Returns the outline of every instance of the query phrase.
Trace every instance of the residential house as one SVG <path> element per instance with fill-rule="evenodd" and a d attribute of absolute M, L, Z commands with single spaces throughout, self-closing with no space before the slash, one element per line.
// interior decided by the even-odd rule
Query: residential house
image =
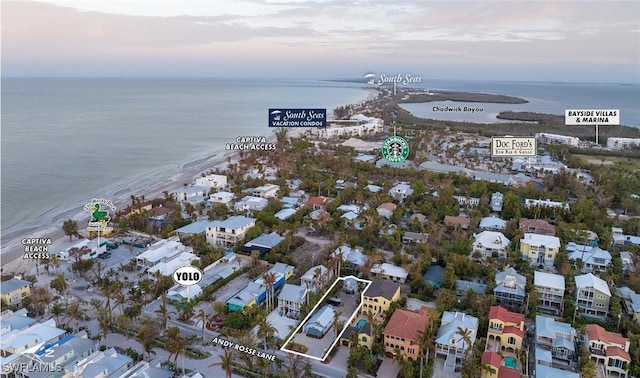
<path fill-rule="evenodd" d="M 514 353 L 518 350 L 523 350 L 523 343 L 525 336 L 525 317 L 523 314 L 512 312 L 501 306 L 492 306 L 489 311 L 488 320 L 489 324 L 488 329 L 486 349 L 484 350 L 503 353 L 504 352 Z"/>
<path fill-rule="evenodd" d="M 391 303 L 400 299 L 400 284 L 387 280 L 382 280 L 374 279 L 372 282 L 363 294 L 362 305 L 360 309 L 360 314 L 366 316 L 367 312 L 371 312 L 375 321 L 380 322 L 384 321 L 385 314 L 389 309 Z"/>
<path fill-rule="evenodd" d="M 506 257 L 508 253 L 508 249 L 510 242 L 501 232 L 489 231 L 484 231 L 474 236 L 475 239 L 473 243 L 473 253 L 478 252 L 483 258 L 492 257 Z"/>
<path fill-rule="evenodd" d="M 497 212 L 501 212 L 503 208 L 504 199 L 504 195 L 503 194 L 499 192 L 494 192 L 491 197 L 490 204 L 492 211 Z"/>
<path fill-rule="evenodd" d="M 603 250 L 596 246 L 596 247 L 582 245 L 578 245 L 575 243 L 571 242 L 565 247 L 568 254 L 568 259 L 575 261 L 580 260 L 582 263 L 581 272 L 584 273 L 604 271 L 612 264 L 612 255 L 607 251 Z"/>
<path fill-rule="evenodd" d="M 421 233 L 406 231 L 403 236 L 401 241 L 405 244 L 414 243 L 419 244 L 426 243 L 428 240 L 429 234 L 425 233 Z"/>
<path fill-rule="evenodd" d="M 281 199 L 282 205 L 283 203 L 283 208 L 288 209 L 297 209 L 301 204 L 300 199 L 295 197 L 285 196 Z"/>
<path fill-rule="evenodd" d="M 584 344 L 590 353 L 590 359 L 595 362 L 598 368 L 603 367 L 606 373 L 606 377 L 616 377 L 627 378 L 631 358 L 629 354 L 630 342 L 628 338 L 622 337 L 621 334 L 607 331 L 599 325 L 595 324 L 587 324 L 584 340 Z"/>
<path fill-rule="evenodd" d="M 234 210 L 239 212 L 250 211 L 261 211 L 268 206 L 268 199 L 259 197 L 251 196 L 246 196 L 237 201 L 234 205 Z"/>
<path fill-rule="evenodd" d="M 519 228 L 525 233 L 530 233 L 542 235 L 555 236 L 556 234 L 555 226 L 546 221 L 547 220 L 521 218 L 519 221 Z"/>
<path fill-rule="evenodd" d="M 246 232 L 251 228 L 255 226 L 256 219 L 242 216 L 234 216 L 222 221 L 214 221 L 207 227 L 206 234 L 207 243 L 214 245 L 233 245 L 244 239 Z"/>
<path fill-rule="evenodd" d="M 278 190 L 281 188 L 277 185 L 273 184 L 265 184 L 265 185 L 255 188 L 252 191 L 252 195 L 256 197 L 268 199 L 269 198 L 273 198 L 277 197 L 278 194 Z"/>
<path fill-rule="evenodd" d="M 177 259 L 184 253 L 192 254 L 194 248 L 183 245 L 180 241 L 178 237 L 175 236 L 168 239 L 163 239 L 150 245 L 147 250 L 137 256 L 136 261 L 137 266 L 144 269 L 148 269 L 153 267 L 160 263 L 167 262 Z"/>
<path fill-rule="evenodd" d="M 275 217 L 281 220 L 285 220 L 289 218 L 295 214 L 296 210 L 292 208 L 284 208 L 274 214 L 274 218 Z"/>
<path fill-rule="evenodd" d="M 414 213 L 409 217 L 408 222 L 409 223 L 415 222 L 420 225 L 423 225 L 427 223 L 428 219 L 424 214 L 420 213 Z"/>
<path fill-rule="evenodd" d="M 257 282 L 254 281 L 250 282 L 226 301 L 226 304 L 229 311 L 233 312 L 238 311 L 242 311 L 249 306 L 258 305 L 266 299 L 266 286 L 261 283 L 264 281 Z"/>
<path fill-rule="evenodd" d="M 536 265 L 553 266 L 554 264 L 555 258 L 560 248 L 560 241 L 558 237 L 546 235 L 542 235 L 530 233 L 525 233 L 524 238 L 520 240 L 520 247 L 523 259 L 528 260 L 532 264 Z"/>
<path fill-rule="evenodd" d="M 635 245 L 640 245 L 640 236 L 636 236 L 623 234 L 622 228 L 612 227 L 612 245 L 620 247 L 630 244 Z"/>
<path fill-rule="evenodd" d="M 303 330 L 307 336 L 318 338 L 323 338 L 324 336 L 333 324 L 334 317 L 335 315 L 335 311 L 331 305 L 326 305 L 319 310 L 307 321 L 303 327 Z"/>
<path fill-rule="evenodd" d="M 310 197 L 304 205 L 311 206 L 313 210 L 318 210 L 323 209 L 334 199 L 332 198 L 321 196 L 317 197 Z"/>
<path fill-rule="evenodd" d="M 569 324 L 557 321 L 553 318 L 545 316 L 537 315 L 536 318 L 535 337 L 536 343 L 536 358 L 539 359 L 545 352 L 538 353 L 538 349 L 545 351 L 551 351 L 551 356 L 552 360 L 550 364 L 555 363 L 568 366 L 571 361 L 577 361 L 578 356 L 576 353 L 576 339 L 577 333 L 575 329 Z"/>
<path fill-rule="evenodd" d="M 66 333 L 66 331 L 57 327 L 55 319 L 52 318 L 48 320 L 36 323 L 21 329 L 12 329 L 11 331 L 3 333 L 0 339 L 0 357 L 7 357 L 11 355 L 21 354 L 30 350 L 39 345 L 52 344 L 63 338 Z M 5 324 L 1 325 L 4 329 Z"/>
<path fill-rule="evenodd" d="M 356 182 L 340 180 L 336 180 L 336 185 L 333 187 L 337 190 L 352 189 L 357 189 L 358 186 Z"/>
<path fill-rule="evenodd" d="M 207 228 L 213 221 L 203 220 L 194 222 L 175 230 L 176 235 L 182 240 L 190 236 L 195 235 L 200 235 L 205 234 Z"/>
<path fill-rule="evenodd" d="M 396 309 L 392 315 L 383 331 L 383 335 L 385 351 L 386 356 L 393 356 L 396 349 L 399 349 L 404 358 L 410 361 L 416 361 L 419 359 L 421 352 L 419 341 L 429 322 L 428 308 L 422 307 L 418 312 L 402 309 Z"/>
<path fill-rule="evenodd" d="M 445 216 L 444 220 L 444 224 L 447 226 L 457 228 L 465 229 L 465 230 L 469 228 L 471 220 L 467 217 L 459 216 Z"/>
<path fill-rule="evenodd" d="M 518 273 L 513 267 L 507 267 L 502 271 L 496 273 L 495 278 L 496 285 L 494 289 L 494 294 L 497 304 L 513 309 L 521 309 L 524 304 L 526 295 L 525 291 L 526 283 L 526 278 Z"/>
<path fill-rule="evenodd" d="M 408 275 L 408 272 L 403 268 L 392 264 L 386 263 L 380 264 L 374 264 L 370 271 L 373 274 L 378 278 L 386 279 L 392 281 L 401 283 L 405 283 Z"/>
<path fill-rule="evenodd" d="M 6 281 L 0 282 L 0 297 L 3 302 L 8 305 L 17 305 L 21 304 L 22 300 L 30 295 L 31 285 L 32 287 L 32 282 L 16 278 L 13 278 Z"/>
<path fill-rule="evenodd" d="M 468 291 L 472 291 L 477 294 L 481 295 L 485 294 L 487 289 L 487 285 L 483 283 L 480 283 L 463 280 L 456 280 L 456 293 L 457 297 L 464 297 Z"/>
<path fill-rule="evenodd" d="M 318 265 L 311 268 L 301 276 L 301 284 L 307 288 L 310 292 L 316 293 L 320 292 L 329 282 L 333 276 L 333 272 L 328 269 L 323 265 Z"/>
<path fill-rule="evenodd" d="M 205 195 L 208 194 L 209 188 L 204 186 L 191 186 L 179 188 L 170 192 L 178 202 L 201 202 L 205 200 Z"/>
<path fill-rule="evenodd" d="M 491 216 L 489 217 L 483 217 L 480 222 L 479 229 L 484 230 L 496 231 L 500 231 L 505 229 L 508 222 L 496 216 Z"/>
<path fill-rule="evenodd" d="M 302 305 L 306 304 L 307 292 L 306 287 L 298 285 L 289 284 L 285 284 L 278 296 L 278 302 L 279 314 L 295 319 L 299 317 Z"/>
<path fill-rule="evenodd" d="M 234 193 L 222 191 L 214 193 L 213 193 L 209 195 L 209 202 L 214 203 L 218 203 L 226 205 L 227 205 L 229 208 L 231 203 L 234 198 Z"/>
<path fill-rule="evenodd" d="M 69 376 L 88 377 L 119 377 L 127 371 L 133 366 L 133 359 L 126 355 L 118 353 L 113 347 L 104 351 L 96 351 L 82 360 L 78 360 L 74 366 L 70 368 Z"/>
<path fill-rule="evenodd" d="M 353 273 L 360 267 L 364 265 L 367 261 L 367 256 L 363 252 L 362 247 L 355 247 L 351 248 L 350 246 L 344 245 L 337 248 L 330 256 L 333 257 L 340 255 L 342 256 L 342 260 L 344 263 L 341 268 L 348 272 Z"/>
<path fill-rule="evenodd" d="M 186 247 L 187 249 L 177 254 L 174 254 L 166 257 L 154 265 L 146 269 L 149 278 L 154 279 L 158 274 L 162 276 L 170 276 L 180 267 L 192 266 L 194 262 L 198 262 L 202 259 L 193 253 L 191 247 Z"/>
<path fill-rule="evenodd" d="M 371 326 L 368 321 L 361 318 L 353 325 L 350 325 L 346 328 L 341 337 L 341 345 L 352 347 L 351 342 L 352 335 L 355 333 L 358 341 L 358 346 L 363 346 L 371 350 L 373 343 L 373 336 Z"/>
<path fill-rule="evenodd" d="M 370 184 L 366 186 L 366 188 L 369 192 L 373 193 L 377 193 L 383 189 L 383 188 L 377 185 Z"/>
<path fill-rule="evenodd" d="M 270 272 L 283 275 L 285 280 L 289 279 L 293 276 L 294 268 L 293 266 L 284 263 L 278 262 L 276 262 L 273 267 L 270 268 L 269 271 Z"/>
<path fill-rule="evenodd" d="M 534 273 L 534 285 L 539 295 L 539 302 L 537 307 L 541 312 L 555 316 L 561 316 L 563 311 L 564 305 L 565 277 L 561 275 L 536 271 Z"/>
<path fill-rule="evenodd" d="M 445 311 L 442 316 L 440 329 L 438 331 L 435 342 L 436 346 L 436 355 L 443 355 L 446 359 L 444 369 L 447 371 L 459 371 L 458 369 L 461 364 L 462 359 L 471 352 L 476 339 L 479 322 L 477 318 L 460 312 L 453 312 Z M 465 334 L 460 334 L 461 329 Z"/>
<path fill-rule="evenodd" d="M 392 203 L 383 203 L 377 207 L 377 211 L 380 216 L 385 218 L 390 219 L 394 211 L 397 207 L 398 206 Z"/>
<path fill-rule="evenodd" d="M 99 342 L 90 339 L 85 331 L 81 331 L 75 334 L 66 336 L 52 343 L 48 343 L 41 346 L 37 352 L 33 353 L 23 353 L 19 362 L 30 362 L 35 364 L 31 365 L 36 369 L 36 361 L 44 365 L 49 366 L 59 367 L 60 372 L 55 372 L 51 371 L 47 372 L 24 372 L 19 377 L 45 377 L 49 378 L 60 377 L 72 377 L 69 372 L 77 372 L 77 367 L 76 362 L 85 359 L 99 350 Z M 119 377 L 119 371 L 114 373 L 111 377 Z M 76 374 L 77 377 L 87 377 L 87 375 Z"/>
<path fill-rule="evenodd" d="M 621 253 L 620 251 L 620 257 L 622 261 L 622 271 L 626 274 L 635 273 L 636 270 L 633 255 L 631 252 L 626 251 L 622 251 Z"/>
<path fill-rule="evenodd" d="M 399 183 L 393 187 L 389 190 L 389 194 L 394 200 L 401 201 L 405 199 L 414 193 L 414 191 L 409 184 L 405 183 Z"/>
<path fill-rule="evenodd" d="M 153 364 L 149 362 L 143 360 L 140 361 L 123 374 L 120 378 L 147 378 L 151 377 L 156 378 L 172 378 L 176 374 L 172 371 L 161 367 L 160 363 Z"/>
<path fill-rule="evenodd" d="M 640 295 L 627 287 L 621 287 L 616 289 L 616 293 L 622 300 L 623 306 L 623 310 L 625 314 L 633 319 L 636 323 L 640 324 Z"/>
<path fill-rule="evenodd" d="M 591 273 L 583 275 L 575 276 L 575 295 L 577 311 L 589 317 L 595 317 L 603 319 L 607 318 L 611 296 L 610 289 L 605 281 Z"/>
<path fill-rule="evenodd" d="M 223 175 L 212 174 L 202 177 L 196 178 L 195 183 L 196 186 L 205 187 L 212 189 L 219 190 L 227 186 L 227 176 Z"/>
<path fill-rule="evenodd" d="M 261 258 L 265 253 L 270 251 L 282 242 L 285 238 L 279 235 L 275 231 L 269 234 L 263 234 L 254 239 L 253 239 L 240 248 L 240 252 L 251 255 L 254 251 L 258 251 Z"/>
<path fill-rule="evenodd" d="M 431 265 L 425 272 L 423 276 L 424 280 L 435 288 L 440 288 L 443 280 L 444 274 L 444 267 L 437 265 Z"/>
<path fill-rule="evenodd" d="M 520 370 L 516 369 L 506 366 L 501 355 L 495 352 L 485 351 L 481 357 L 481 362 L 483 366 L 481 378 L 520 378 Z"/>
<path fill-rule="evenodd" d="M 572 372 L 555 368 L 547 365 L 537 364 L 535 368 L 535 374 L 536 378 L 581 378 L 579 374 Z"/>

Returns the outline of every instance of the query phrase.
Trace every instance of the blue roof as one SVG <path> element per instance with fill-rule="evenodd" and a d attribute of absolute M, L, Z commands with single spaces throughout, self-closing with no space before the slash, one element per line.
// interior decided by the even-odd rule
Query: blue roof
<path fill-rule="evenodd" d="M 31 282 L 14 278 L 11 279 L 6 281 L 1 282 L 0 285 L 0 292 L 3 294 L 9 294 L 15 291 L 24 287 L 32 285 L 31 284 Z"/>
<path fill-rule="evenodd" d="M 243 216 L 234 216 L 220 222 L 214 222 L 215 226 L 229 228 L 234 229 L 238 229 L 246 226 L 255 221 L 256 219 Z"/>
<path fill-rule="evenodd" d="M 281 236 L 275 232 L 268 234 L 263 234 L 252 240 L 245 245 L 249 247 L 252 246 L 260 246 L 269 248 L 273 248 L 283 241 L 285 238 Z"/>
<path fill-rule="evenodd" d="M 205 232 L 207 227 L 211 226 L 213 223 L 212 221 L 208 221 L 202 220 L 204 221 L 197 221 L 182 227 L 176 230 L 175 229 L 176 233 L 193 234 L 201 234 Z"/>

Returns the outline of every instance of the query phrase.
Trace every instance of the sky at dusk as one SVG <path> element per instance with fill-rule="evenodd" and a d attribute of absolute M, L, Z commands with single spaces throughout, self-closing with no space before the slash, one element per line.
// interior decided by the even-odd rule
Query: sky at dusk
<path fill-rule="evenodd" d="M 611 82 L 640 82 L 640 1 L 619 2 L 615 1 L 546 2 L 536 1 L 380 1 L 316 0 L 150 1 L 53 0 L 44 2 L 2 0 L 1 4 L 2 76 L 122 76 L 223 77 L 360 78 L 367 72 L 408 73 L 434 79 Z"/>

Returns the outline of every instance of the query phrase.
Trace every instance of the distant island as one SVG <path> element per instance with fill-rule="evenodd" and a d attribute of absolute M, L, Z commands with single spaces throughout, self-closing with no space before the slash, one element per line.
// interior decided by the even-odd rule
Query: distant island
<path fill-rule="evenodd" d="M 402 103 L 420 103 L 438 101 L 472 102 L 509 104 L 521 104 L 528 103 L 528 101 L 524 99 L 510 96 L 484 93 L 463 92 L 447 91 L 425 91 L 424 90 L 417 92 L 409 92 L 397 102 Z"/>

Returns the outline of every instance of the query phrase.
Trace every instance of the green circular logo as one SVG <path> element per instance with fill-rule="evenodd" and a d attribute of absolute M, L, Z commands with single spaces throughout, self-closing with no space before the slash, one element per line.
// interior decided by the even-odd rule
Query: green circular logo
<path fill-rule="evenodd" d="M 409 154 L 409 144 L 404 138 L 396 136 L 391 136 L 385 140 L 382 146 L 382 154 L 384 158 L 393 163 L 397 163 L 406 160 Z"/>

